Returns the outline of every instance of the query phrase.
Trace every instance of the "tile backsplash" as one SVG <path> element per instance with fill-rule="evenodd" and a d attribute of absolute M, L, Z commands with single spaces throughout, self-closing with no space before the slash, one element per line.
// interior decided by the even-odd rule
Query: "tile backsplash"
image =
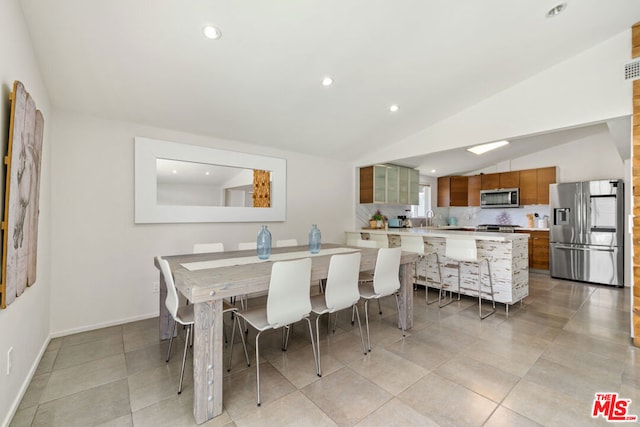
<path fill-rule="evenodd" d="M 550 216 L 550 209 L 549 205 L 526 205 L 520 208 L 494 209 L 482 209 L 479 207 L 461 207 L 433 208 L 433 225 L 449 225 L 451 216 L 456 219 L 456 224 L 462 226 L 467 225 L 472 226 L 476 226 L 480 224 L 503 224 L 518 225 L 524 227 L 529 227 L 527 214 L 538 214 L 541 219 L 545 216 Z M 379 209 L 381 213 L 389 218 L 395 218 L 400 215 L 408 215 L 405 209 L 411 209 L 411 205 L 359 204 L 356 207 L 356 225 L 359 227 L 365 227 L 373 214 Z M 424 220 L 419 218 L 412 218 L 415 227 L 424 224 Z"/>

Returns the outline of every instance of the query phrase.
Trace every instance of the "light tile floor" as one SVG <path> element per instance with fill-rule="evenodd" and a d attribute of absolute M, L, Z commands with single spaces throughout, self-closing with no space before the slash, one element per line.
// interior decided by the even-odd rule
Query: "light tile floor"
<path fill-rule="evenodd" d="M 618 392 L 621 398 L 632 399 L 629 413 L 640 415 L 640 350 L 631 345 L 629 290 L 550 279 L 546 274 L 530 274 L 530 294 L 521 305 L 511 307 L 508 319 L 502 304 L 496 314 L 480 322 L 475 299 L 467 298 L 441 309 L 424 303 L 424 288 L 415 291 L 414 326 L 404 339 L 396 325 L 395 300 L 384 300 L 382 317 L 374 309 L 371 321 L 372 353 L 363 355 L 357 328 L 351 326 L 349 313 L 340 313 L 335 334 L 327 334 L 327 322 L 321 321 L 322 378 L 316 377 L 306 323 L 295 327 L 287 353 L 280 350 L 281 333 L 272 333 L 261 338 L 262 407 L 255 404 L 255 366 L 247 367 L 239 344 L 234 350 L 233 369 L 224 379 L 224 413 L 204 425 L 211 426 L 529 426 L 567 426 L 608 425 L 604 418 L 590 418 L 595 392 Z M 158 341 L 157 319 L 150 319 L 52 340 L 10 426 L 195 426 L 192 411 L 192 365 L 188 362 L 183 395 L 176 395 L 184 340 L 179 339 L 168 364 L 164 361 L 168 343 Z M 249 344 L 252 351 L 255 333 L 250 332 Z"/>

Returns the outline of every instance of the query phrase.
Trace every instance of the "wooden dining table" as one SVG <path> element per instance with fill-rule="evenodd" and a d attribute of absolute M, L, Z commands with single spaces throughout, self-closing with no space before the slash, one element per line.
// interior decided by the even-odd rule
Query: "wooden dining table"
<path fill-rule="evenodd" d="M 222 300 L 268 290 L 273 261 L 311 257 L 312 261 L 311 281 L 309 285 L 317 284 L 322 279 L 326 279 L 331 255 L 358 251 L 362 253 L 360 271 L 369 271 L 375 268 L 378 249 L 349 247 L 345 245 L 323 244 L 319 254 L 311 254 L 306 246 L 274 248 L 269 260 L 259 260 L 254 250 L 163 256 L 169 263 L 177 289 L 194 307 L 193 375 L 194 381 L 194 415 L 196 423 L 200 424 L 221 414 L 223 410 L 223 343 Z M 410 252 L 402 252 L 400 270 L 400 313 L 408 330 L 413 326 L 413 287 L 414 265 L 418 255 Z M 160 323 L 160 340 L 169 339 L 174 321 L 165 306 L 166 285 L 160 273 L 160 297 L 159 301 Z"/>

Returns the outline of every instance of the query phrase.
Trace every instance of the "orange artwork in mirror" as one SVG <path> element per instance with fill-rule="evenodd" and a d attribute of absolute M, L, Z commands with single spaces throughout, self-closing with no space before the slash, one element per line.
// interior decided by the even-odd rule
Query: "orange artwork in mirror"
<path fill-rule="evenodd" d="M 265 207 L 267 208 L 271 206 L 270 183 L 270 171 L 258 170 L 253 170 L 253 207 Z"/>

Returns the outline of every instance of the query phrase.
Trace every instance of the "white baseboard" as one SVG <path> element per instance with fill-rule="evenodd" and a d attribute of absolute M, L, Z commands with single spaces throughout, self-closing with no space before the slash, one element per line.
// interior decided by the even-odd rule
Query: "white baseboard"
<path fill-rule="evenodd" d="M 82 332 L 85 332 L 108 327 L 113 326 L 121 325 L 123 324 L 155 317 L 159 316 L 158 312 L 154 312 L 129 318 L 120 319 L 98 324 L 86 325 L 81 327 L 69 329 L 61 331 L 53 332 L 50 336 L 50 338 L 54 338 L 61 337 Z"/>
<path fill-rule="evenodd" d="M 8 427 L 14 416 L 17 411 L 22 399 L 24 396 L 28 388 L 40 362 L 51 340 L 51 335 L 45 341 L 39 352 L 39 353 L 21 387 L 16 397 L 12 403 L 10 407 L 9 411 L 2 423 L 2 427 Z"/>

